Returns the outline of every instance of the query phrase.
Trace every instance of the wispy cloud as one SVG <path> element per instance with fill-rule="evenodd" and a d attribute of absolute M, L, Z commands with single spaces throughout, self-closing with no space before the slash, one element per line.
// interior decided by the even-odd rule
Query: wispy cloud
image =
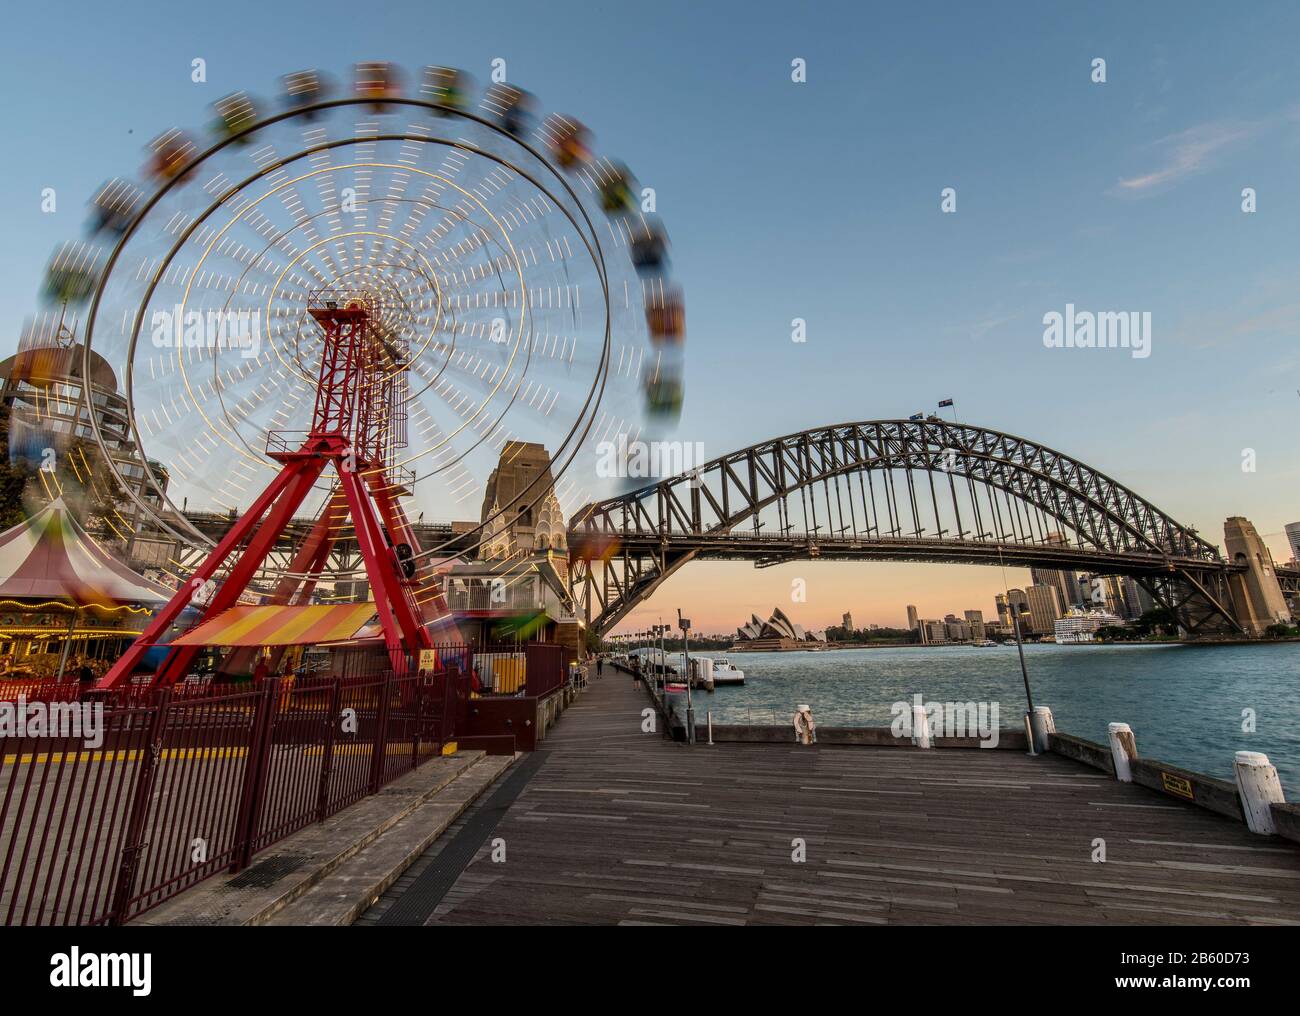
<path fill-rule="evenodd" d="M 1233 147 L 1253 139 L 1262 131 L 1264 124 L 1256 121 L 1219 121 L 1196 126 L 1158 140 L 1153 145 L 1164 153 L 1163 165 L 1145 174 L 1119 180 L 1119 192 L 1132 195 L 1145 194 L 1199 172 L 1211 164 L 1216 156 Z"/>

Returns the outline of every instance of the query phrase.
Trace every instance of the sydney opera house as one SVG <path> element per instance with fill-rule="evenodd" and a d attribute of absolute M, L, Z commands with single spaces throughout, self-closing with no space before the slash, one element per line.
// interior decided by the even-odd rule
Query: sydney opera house
<path fill-rule="evenodd" d="M 775 607 L 769 619 L 763 622 L 755 613 L 749 622 L 737 628 L 735 650 L 772 650 L 805 648 L 808 643 L 818 643 L 822 641 L 789 618 L 779 607 Z"/>

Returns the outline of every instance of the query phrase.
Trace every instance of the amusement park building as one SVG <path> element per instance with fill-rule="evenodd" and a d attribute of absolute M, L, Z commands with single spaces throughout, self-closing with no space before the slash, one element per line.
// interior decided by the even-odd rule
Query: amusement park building
<path fill-rule="evenodd" d="M 113 370 L 106 360 L 91 350 L 88 384 L 83 381 L 84 347 L 65 333 L 34 327 L 21 339 L 17 353 L 0 363 L 0 403 L 9 416 L 8 444 L 10 460 L 25 459 L 38 468 L 53 450 L 55 474 L 67 476 L 66 454 L 76 446 L 87 449 L 94 444 L 91 413 L 97 418 L 104 444 L 119 474 L 147 504 L 157 508 L 162 501 L 146 474 L 148 468 L 160 488 L 167 489 L 167 470 L 158 463 L 143 461 L 131 436 L 127 401 L 121 393 Z M 91 479 L 117 508 L 117 518 L 109 522 L 104 536 L 134 544 L 142 526 L 141 509 L 121 492 L 112 475 Z M 38 501 L 47 501 L 59 491 L 32 487 L 28 492 Z"/>
<path fill-rule="evenodd" d="M 505 637 L 558 642 L 578 651 L 581 640 L 580 626 L 573 609 L 568 588 L 567 526 L 556 494 L 550 456 L 541 444 L 511 441 L 505 445 L 487 483 L 480 522 L 483 527 L 475 556 L 456 562 L 442 572 L 443 590 L 448 607 L 456 616 L 461 629 L 471 641 L 498 641 Z"/>

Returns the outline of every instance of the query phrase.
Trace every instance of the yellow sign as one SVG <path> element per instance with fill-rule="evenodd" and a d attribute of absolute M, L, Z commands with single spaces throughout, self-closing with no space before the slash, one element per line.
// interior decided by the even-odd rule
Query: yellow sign
<path fill-rule="evenodd" d="M 1168 793 L 1191 800 L 1194 796 L 1193 788 L 1191 782 L 1185 778 L 1161 771 L 1163 789 Z"/>
<path fill-rule="evenodd" d="M 420 670 L 435 670 L 437 665 L 436 656 L 436 651 L 429 649 L 421 649 L 419 653 L 419 663 L 418 665 Z"/>

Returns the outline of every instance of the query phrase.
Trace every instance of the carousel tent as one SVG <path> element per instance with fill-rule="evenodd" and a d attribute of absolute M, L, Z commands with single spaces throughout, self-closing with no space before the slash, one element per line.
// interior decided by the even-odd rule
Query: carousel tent
<path fill-rule="evenodd" d="M 32 518 L 0 534 L 0 599 L 68 600 L 75 605 L 111 606 L 130 603 L 150 606 L 168 602 L 175 591 L 138 575 L 99 547 L 84 531 L 59 498 Z"/>

